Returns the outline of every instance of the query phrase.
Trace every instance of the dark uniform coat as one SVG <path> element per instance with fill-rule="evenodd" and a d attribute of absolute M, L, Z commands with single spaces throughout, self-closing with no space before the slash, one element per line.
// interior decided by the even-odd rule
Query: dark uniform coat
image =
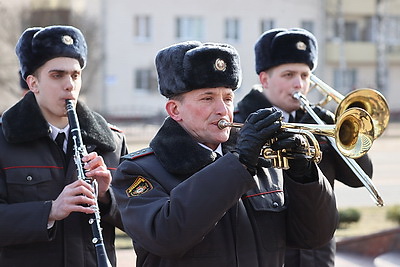
<path fill-rule="evenodd" d="M 214 266 L 223 267 L 244 266 L 248 267 L 269 266 L 282 266 L 286 245 L 305 248 L 311 248 L 322 245 L 332 238 L 338 219 L 335 200 L 330 184 L 315 166 L 316 181 L 306 184 L 300 184 L 295 182 L 283 172 L 275 169 L 259 169 L 259 179 L 254 179 L 242 165 L 236 156 L 225 149 L 225 155 L 216 160 L 216 153 L 201 146 L 174 120 L 168 118 L 150 144 L 150 148 L 128 155 L 129 160 L 122 162 L 113 181 L 113 186 L 125 229 L 132 239 L 137 256 L 137 267 L 147 266 L 178 267 L 182 266 L 195 267 Z"/>
<path fill-rule="evenodd" d="M 62 151 L 49 136 L 49 126 L 42 115 L 33 94 L 29 92 L 23 99 L 4 113 L 0 125 L 0 255 L 0 266 L 14 267 L 29 266 L 51 266 L 92 267 L 97 266 L 94 246 L 91 240 L 92 234 L 88 219 L 88 215 L 80 213 L 73 213 L 63 220 L 55 222 L 55 226 L 48 231 L 47 222 L 51 207 L 51 200 L 55 200 L 66 185 L 77 179 L 77 173 L 74 161 L 71 156 L 72 147 L 70 145 L 66 160 Z M 82 130 L 83 141 L 89 153 L 95 151 L 102 155 L 108 168 L 113 174 L 119 163 L 121 155 L 126 154 L 125 139 L 121 133 L 112 129 L 102 117 L 78 102 L 77 111 Z M 115 265 L 116 259 L 114 248 L 115 226 L 122 228 L 122 224 L 116 206 L 113 192 L 110 188 L 111 205 L 100 205 L 104 241 L 110 261 Z"/>
<path fill-rule="evenodd" d="M 335 179 L 351 187 L 360 187 L 364 185 L 362 183 L 346 164 L 328 142 L 327 139 L 322 137 L 323 138 L 318 138 L 322 152 L 322 160 L 319 164 L 319 166 L 333 188 Z M 329 243 L 322 247 L 315 250 L 306 250 L 288 249 L 285 262 L 285 266 L 300 266 L 309 267 L 334 266 L 335 248 L 335 242 L 333 238 Z M 260 90 L 256 89 L 253 89 L 238 103 L 236 111 L 235 109 L 234 121 L 243 123 L 250 113 L 257 111 L 259 109 L 271 107 L 273 106 L 270 102 Z M 372 163 L 368 155 L 366 155 L 356 160 L 369 177 L 372 177 Z M 304 114 L 303 110 L 298 110 L 296 113 L 295 122 L 298 122 Z"/>

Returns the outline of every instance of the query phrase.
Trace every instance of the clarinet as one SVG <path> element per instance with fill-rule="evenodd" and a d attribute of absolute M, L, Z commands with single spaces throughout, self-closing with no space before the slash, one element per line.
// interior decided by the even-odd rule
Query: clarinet
<path fill-rule="evenodd" d="M 103 241 L 100 224 L 100 215 L 99 208 L 97 203 L 98 189 L 98 184 L 96 180 L 86 177 L 84 168 L 83 167 L 82 157 L 88 154 L 86 148 L 83 144 L 79 123 L 72 99 L 71 100 L 66 100 L 66 107 L 70 128 L 71 136 L 73 141 L 74 149 L 74 160 L 77 170 L 77 175 L 78 179 L 81 179 L 88 183 L 92 186 L 94 193 L 96 197 L 96 204 L 90 207 L 96 212 L 90 215 L 89 222 L 91 226 L 93 236 L 92 241 L 95 247 L 96 251 L 98 267 L 110 267 L 112 266 L 108 258 Z"/>

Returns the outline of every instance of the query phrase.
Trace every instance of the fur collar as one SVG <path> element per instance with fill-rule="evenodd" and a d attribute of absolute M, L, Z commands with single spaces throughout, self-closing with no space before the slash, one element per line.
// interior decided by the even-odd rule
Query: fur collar
<path fill-rule="evenodd" d="M 4 112 L 2 119 L 2 130 L 7 141 L 11 143 L 20 143 L 32 141 L 41 138 L 49 136 L 49 126 L 42 114 L 33 93 L 29 92 L 17 103 L 9 109 Z M 83 140 L 85 144 L 91 144 L 96 145 L 99 150 L 108 151 L 114 151 L 116 147 L 111 129 L 105 119 L 97 113 L 89 110 L 89 108 L 83 103 L 78 101 L 77 106 L 77 114 L 79 119 Z"/>
<path fill-rule="evenodd" d="M 253 88 L 237 105 L 237 109 L 235 112 L 235 120 L 244 121 L 250 114 L 251 113 L 263 108 L 272 107 L 272 105 L 262 92 L 262 88 Z"/>
<path fill-rule="evenodd" d="M 217 154 L 201 146 L 175 121 L 169 117 L 168 117 L 163 124 L 154 138 L 150 143 L 150 146 L 161 163 L 164 168 L 169 172 L 178 175 L 190 175 L 196 172 L 215 161 Z"/>
<path fill-rule="evenodd" d="M 256 111 L 260 109 L 274 107 L 269 100 L 262 92 L 263 89 L 259 86 L 256 85 L 240 102 L 238 102 L 237 108 L 235 111 L 235 121 L 244 122 L 251 113 Z M 295 121 L 297 122 L 304 116 L 305 112 L 299 108 L 295 114 Z"/>

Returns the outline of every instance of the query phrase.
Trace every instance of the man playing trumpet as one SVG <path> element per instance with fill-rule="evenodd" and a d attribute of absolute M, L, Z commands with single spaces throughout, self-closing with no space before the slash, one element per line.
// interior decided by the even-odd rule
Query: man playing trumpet
<path fill-rule="evenodd" d="M 300 109 L 300 102 L 292 96 L 297 91 L 307 96 L 309 89 L 311 72 L 317 67 L 318 49 L 317 41 L 313 34 L 303 29 L 284 29 L 279 28 L 264 32 L 255 44 L 255 61 L 256 71 L 259 76 L 260 84 L 255 85 L 251 91 L 238 103 L 234 120 L 238 122 L 243 122 L 249 114 L 259 109 L 270 107 L 274 107 L 281 111 L 285 122 L 316 123 L 309 114 Z M 351 187 L 359 187 L 364 186 L 357 177 L 334 150 L 325 137 L 318 137 L 323 156 L 319 166 L 333 187 L 335 179 Z M 286 254 L 285 267 L 304 266 L 334 266 L 335 250 L 335 242 L 333 238 L 329 243 L 320 248 L 312 250 L 301 250 L 288 248 Z M 328 111 L 316 105 L 313 110 L 326 124 L 334 124 L 334 119 Z M 368 175 L 372 178 L 372 163 L 367 154 L 356 161 Z"/>
<path fill-rule="evenodd" d="M 259 267 L 283 266 L 285 249 L 287 245 L 305 248 L 317 247 L 327 242 L 332 238 L 338 220 L 335 199 L 330 185 L 315 163 L 302 159 L 289 160 L 290 169 L 284 171 L 272 168 L 258 169 L 260 151 L 266 142 L 279 135 L 282 113 L 273 109 L 264 109 L 251 114 L 239 132 L 238 142 L 230 147 L 227 142 L 231 127 L 219 128 L 217 123 L 222 120 L 233 122 L 234 92 L 241 84 L 241 68 L 236 50 L 231 45 L 192 41 L 173 45 L 159 51 L 155 61 L 157 69 L 160 93 L 168 99 L 165 106 L 168 116 L 151 142 L 150 147 L 128 155 L 118 168 L 113 184 L 125 230 L 132 239 L 137 256 L 137 266 L 184 266 L 193 267 L 216 266 L 244 266 Z M 275 143 L 275 149 L 301 146 L 297 139 L 290 137 Z"/>

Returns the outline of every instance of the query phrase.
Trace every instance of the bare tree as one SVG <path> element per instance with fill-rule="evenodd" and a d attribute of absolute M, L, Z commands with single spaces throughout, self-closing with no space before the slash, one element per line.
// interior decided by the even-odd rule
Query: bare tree
<path fill-rule="evenodd" d="M 20 34 L 21 22 L 26 14 L 17 8 L 11 8 L 0 1 L 0 23 L 0 91 L 0 113 L 1 113 L 21 97 L 21 90 L 19 86 L 18 63 L 15 53 L 15 45 Z M 21 19 L 14 19 L 19 18 Z"/>
<path fill-rule="evenodd" d="M 99 46 L 97 41 L 98 23 L 94 17 L 90 17 L 84 14 L 80 14 L 73 10 L 73 4 L 70 9 L 64 7 L 56 8 L 50 8 L 46 6 L 28 9 L 21 4 L 13 6 L 6 5 L 0 0 L 0 36 L 0 100 L 0 114 L 7 108 L 17 101 L 22 95 L 19 85 L 18 68 L 18 60 L 15 54 L 15 45 L 22 31 L 29 27 L 40 26 L 44 27 L 50 25 L 71 25 L 77 27 L 83 32 L 89 48 L 88 59 L 88 63 L 84 73 L 84 81 L 81 93 L 83 96 L 89 95 L 92 88 L 99 87 L 98 74 L 101 67 L 101 46 Z"/>

